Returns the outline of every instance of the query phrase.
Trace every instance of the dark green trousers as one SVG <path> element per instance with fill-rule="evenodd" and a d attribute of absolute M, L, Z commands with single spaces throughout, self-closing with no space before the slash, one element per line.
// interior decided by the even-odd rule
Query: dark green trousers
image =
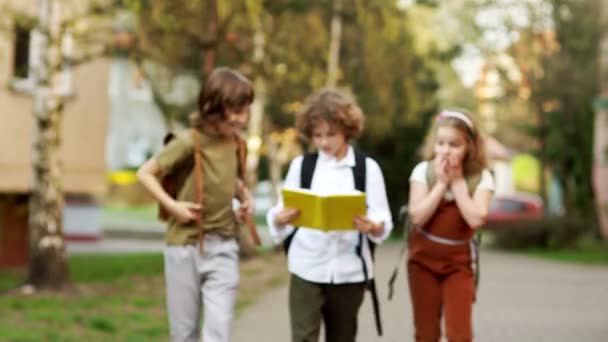
<path fill-rule="evenodd" d="M 333 284 L 322 284 L 309 282 L 292 274 L 290 279 L 289 298 L 289 306 L 292 338 L 292 342 L 318 342 L 321 323 L 322 319 L 325 327 L 326 342 L 354 342 L 356 337 L 358 312 L 363 300 L 365 288 L 364 283 Z"/>

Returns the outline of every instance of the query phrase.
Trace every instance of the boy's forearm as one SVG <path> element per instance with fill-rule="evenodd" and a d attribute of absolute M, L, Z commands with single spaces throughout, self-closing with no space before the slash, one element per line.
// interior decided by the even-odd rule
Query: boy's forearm
<path fill-rule="evenodd" d="M 137 174 L 137 177 L 140 182 L 148 191 L 162 206 L 166 208 L 170 208 L 174 204 L 175 200 L 169 196 L 163 188 L 160 182 L 157 177 L 151 174 L 140 169 Z"/>

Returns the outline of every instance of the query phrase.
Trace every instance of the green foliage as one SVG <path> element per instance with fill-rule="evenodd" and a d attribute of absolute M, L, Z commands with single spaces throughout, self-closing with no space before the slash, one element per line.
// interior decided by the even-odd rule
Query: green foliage
<path fill-rule="evenodd" d="M 544 75 L 532 82 L 532 100 L 543 112 L 539 114 L 545 116 L 544 124 L 540 128 L 539 137 L 544 140 L 545 148 L 540 155 L 555 172 L 564 190 L 566 208 L 569 213 L 589 216 L 593 211 L 593 196 L 591 180 L 594 113 L 592 103 L 598 91 L 597 73 L 598 69 L 597 59 L 599 48 L 599 3 L 595 1 L 550 0 L 554 9 L 553 18 L 557 38 L 560 48 L 556 53 L 540 57 Z"/>
<path fill-rule="evenodd" d="M 435 94 L 438 88 L 434 65 L 443 57 L 444 52 L 430 42 L 425 53 L 416 50 L 416 34 L 426 30 L 408 24 L 411 18 L 407 12 L 400 11 L 392 1 L 367 2 L 357 1 L 345 1 L 347 8 L 343 17 L 338 86 L 347 88 L 355 95 L 366 116 L 366 125 L 363 136 L 356 143 L 360 149 L 378 161 L 384 172 L 391 206 L 394 213 L 406 199 L 408 184 L 407 175 L 419 159 L 416 150 L 421 143 L 425 134 L 428 119 L 436 110 Z M 331 5 L 312 7 L 307 12 L 285 11 L 276 14 L 273 20 L 274 31 L 270 37 L 269 57 L 277 66 L 268 77 L 271 98 L 266 111 L 275 125 L 283 127 L 292 125 L 300 102 L 308 95 L 325 84 Z M 305 44 L 293 38 L 302 32 L 309 32 L 305 38 Z"/>
<path fill-rule="evenodd" d="M 327 80 L 327 59 L 330 40 L 329 31 L 331 17 L 333 13 L 333 0 L 304 1 L 296 0 L 267 1 L 246 5 L 217 1 L 219 33 L 208 47 L 202 37 L 208 37 L 208 21 L 185 13 L 201 13 L 215 0 L 200 0 L 192 2 L 158 1 L 144 6 L 131 4 L 131 8 L 139 16 L 140 54 L 175 70 L 201 73 L 201 55 L 212 49 L 217 53 L 216 65 L 228 65 L 242 71 L 251 78 L 263 76 L 269 96 L 265 111 L 271 128 L 291 127 L 302 100 L 312 92 L 324 86 Z M 428 119 L 437 109 L 435 94 L 439 86 L 435 77 L 438 65 L 449 60 L 457 44 L 441 47 L 433 29 L 417 18 L 423 14 L 425 18 L 432 16 L 433 4 L 426 4 L 417 12 L 413 9 L 405 11 L 399 9 L 395 1 L 384 0 L 380 1 L 344 0 L 342 8 L 342 31 L 338 85 L 352 91 L 366 114 L 366 131 L 358 144 L 362 150 L 378 160 L 386 175 L 387 189 L 399 189 L 388 192 L 394 213 L 405 200 L 408 185 L 407 174 L 418 160 L 416 150 L 422 141 Z M 257 22 L 265 33 L 264 60 L 259 65 L 252 62 L 254 32 Z"/>
<path fill-rule="evenodd" d="M 581 237 L 592 230 L 593 224 L 588 220 L 580 218 L 544 218 L 546 219 L 521 221 L 512 223 L 492 224 L 485 227 L 494 234 L 494 243 L 497 247 L 507 249 L 523 249 L 537 247 L 555 249 L 572 247 L 576 245 Z"/>

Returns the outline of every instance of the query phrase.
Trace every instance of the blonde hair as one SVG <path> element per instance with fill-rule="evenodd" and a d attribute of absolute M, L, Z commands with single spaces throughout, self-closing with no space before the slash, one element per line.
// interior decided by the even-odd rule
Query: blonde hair
<path fill-rule="evenodd" d="M 457 111 L 443 111 L 438 114 L 429 133 L 426 138 L 421 152 L 424 159 L 429 161 L 435 158 L 434 146 L 436 141 L 437 132 L 440 127 L 451 127 L 461 132 L 466 139 L 467 145 L 465 157 L 463 163 L 463 174 L 467 176 L 481 173 L 483 169 L 487 167 L 487 160 L 484 140 L 475 123 L 469 113 L 459 110 Z M 465 118 L 459 117 L 463 114 Z"/>
<path fill-rule="evenodd" d="M 360 136 L 364 125 L 364 114 L 353 97 L 341 91 L 331 88 L 324 88 L 312 94 L 305 99 L 303 107 L 298 113 L 296 119 L 296 126 L 302 135 L 307 139 L 311 139 L 313 130 L 316 124 L 321 120 L 325 121 L 331 126 L 337 127 L 345 136 L 347 140 L 354 139 Z"/>

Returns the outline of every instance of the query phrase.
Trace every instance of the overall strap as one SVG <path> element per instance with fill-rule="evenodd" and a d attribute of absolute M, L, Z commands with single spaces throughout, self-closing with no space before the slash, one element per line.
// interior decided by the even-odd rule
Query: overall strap
<path fill-rule="evenodd" d="M 318 158 L 318 152 L 304 154 L 301 167 L 300 178 L 300 188 L 307 189 L 311 188 L 312 179 Z M 293 231 L 286 237 L 283 243 L 283 247 L 285 254 L 287 254 L 294 237 L 300 227 L 295 227 Z"/>

